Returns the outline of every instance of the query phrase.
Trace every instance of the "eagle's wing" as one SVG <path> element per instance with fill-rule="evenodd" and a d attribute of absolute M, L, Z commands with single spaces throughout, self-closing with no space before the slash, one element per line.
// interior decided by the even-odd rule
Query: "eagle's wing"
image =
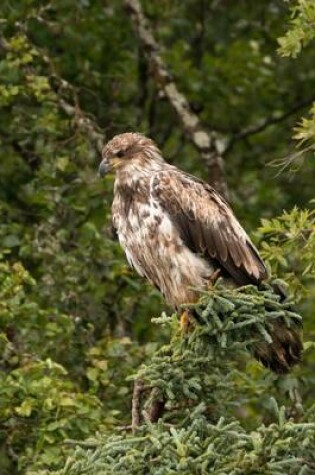
<path fill-rule="evenodd" d="M 210 261 L 216 260 L 239 285 L 258 282 L 267 277 L 267 270 L 255 247 L 225 201 L 212 187 L 201 180 L 187 174 L 180 172 L 174 168 L 157 173 L 153 178 L 151 191 L 154 199 L 158 201 L 160 205 L 169 215 L 184 242 L 193 252 L 201 254 Z"/>

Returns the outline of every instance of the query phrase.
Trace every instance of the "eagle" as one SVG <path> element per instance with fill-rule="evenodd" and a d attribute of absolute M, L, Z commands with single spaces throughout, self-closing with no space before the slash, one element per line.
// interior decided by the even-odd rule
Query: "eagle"
<path fill-rule="evenodd" d="M 112 206 L 113 225 L 130 266 L 157 288 L 162 294 L 166 302 L 178 312 L 182 312 L 182 322 L 185 327 L 189 318 L 188 313 L 181 310 L 183 304 L 196 302 L 200 296 L 198 289 L 208 288 L 220 275 L 226 285 L 237 287 L 249 284 L 258 285 L 268 277 L 267 269 L 255 246 L 235 216 L 228 203 L 215 189 L 201 179 L 191 175 L 166 162 L 154 141 L 139 133 L 123 133 L 113 137 L 103 148 L 99 173 L 102 177 L 110 171 L 115 172 L 114 195 Z M 281 323 L 273 325 L 272 343 L 263 345 L 256 352 L 255 357 L 266 366 L 279 373 L 285 373 L 300 360 L 302 346 L 299 333 Z"/>

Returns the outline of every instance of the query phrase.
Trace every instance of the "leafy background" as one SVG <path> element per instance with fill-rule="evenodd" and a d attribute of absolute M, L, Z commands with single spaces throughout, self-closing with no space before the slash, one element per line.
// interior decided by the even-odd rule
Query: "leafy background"
<path fill-rule="evenodd" d="M 61 468 L 72 448 L 67 439 L 81 440 L 129 424 L 132 384 L 128 377 L 168 339 L 170 328 L 155 326 L 150 320 L 166 309 L 158 294 L 129 269 L 111 230 L 110 209 L 113 182 L 111 177 L 102 182 L 97 176 L 100 142 L 120 132 L 138 130 L 154 138 L 170 162 L 205 179 L 209 178 L 197 152 L 185 135 L 176 115 L 152 76 L 122 1 L 44 1 L 22 0 L 1 2 L 0 127 L 0 323 L 1 327 L 0 442 L 0 465 L 2 474 L 38 474 Z M 313 204 L 315 168 L 314 161 L 315 125 L 314 100 L 315 52 L 311 42 L 314 36 L 315 9 L 312 0 L 286 3 L 281 0 L 246 2 L 190 0 L 186 2 L 164 0 L 160 2 L 143 1 L 142 5 L 162 50 L 162 55 L 179 88 L 207 127 L 228 137 L 229 145 L 224 161 L 231 202 L 238 217 L 259 244 L 262 253 L 275 273 L 288 281 L 304 316 L 306 342 L 314 340 L 314 282 L 315 230 Z M 315 361 L 311 343 L 307 343 L 303 365 L 291 377 L 279 381 L 252 361 L 249 366 L 252 383 L 248 388 L 241 419 L 243 427 L 254 428 L 258 421 L 270 422 L 270 395 L 289 405 L 290 393 L 297 385 L 306 410 L 313 401 Z"/>

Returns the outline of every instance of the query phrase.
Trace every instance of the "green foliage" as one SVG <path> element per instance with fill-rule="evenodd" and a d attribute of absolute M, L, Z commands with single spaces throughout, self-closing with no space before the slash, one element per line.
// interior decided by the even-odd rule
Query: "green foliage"
<path fill-rule="evenodd" d="M 315 3 L 311 0 L 298 0 L 293 2 L 293 6 L 291 6 L 291 16 L 290 27 L 285 36 L 282 37 L 278 40 L 280 44 L 279 53 L 283 56 L 296 58 L 301 52 L 302 48 L 309 44 L 315 37 L 315 30 L 314 26 L 315 22 Z M 294 129 L 294 133 L 293 138 L 298 141 L 299 146 L 308 145 L 303 151 L 294 155 L 293 158 L 299 158 L 307 153 L 306 152 L 313 151 L 312 155 L 314 158 L 315 140 L 315 105 L 314 103 L 310 110 L 308 118 L 303 118 L 300 122 Z"/>
<path fill-rule="evenodd" d="M 184 473 L 181 446 L 196 463 L 212 463 L 219 452 L 218 467 L 230 474 L 226 454 L 234 464 L 232 445 L 254 473 L 259 462 L 267 472 L 275 459 L 277 463 L 306 446 L 304 456 L 309 460 L 306 428 L 286 422 L 284 433 L 270 414 L 270 395 L 291 408 L 287 395 L 300 394 L 305 408 L 304 421 L 314 421 L 310 408 L 315 381 L 312 342 L 308 342 L 304 362 L 294 377 L 274 378 L 245 356 L 246 336 L 239 345 L 221 333 L 219 320 L 203 327 L 204 338 L 212 341 L 222 357 L 216 364 L 205 361 L 211 355 L 211 345 L 195 361 L 191 348 L 201 351 L 199 334 L 192 332 L 190 341 L 180 339 L 175 318 L 157 327 L 149 321 L 161 312 L 161 298 L 130 271 L 110 229 L 111 178 L 102 183 L 95 175 L 100 158 L 90 131 L 93 126 L 106 137 L 128 130 L 139 130 L 150 134 L 160 145 L 166 157 L 184 169 L 208 179 L 198 155 L 184 135 L 177 117 L 156 86 L 120 0 L 102 2 L 65 0 L 1 2 L 0 9 L 0 244 L 0 345 L 1 349 L 0 430 L 0 472 L 9 475 L 48 473 L 63 466 L 69 454 L 68 471 L 73 458 L 89 464 L 91 454 L 80 451 L 73 455 L 70 439 L 81 441 L 101 433 L 95 461 L 102 452 L 127 469 L 151 460 L 163 474 L 163 461 L 174 457 L 174 465 Z M 246 229 L 257 228 L 260 216 L 265 218 L 260 237 L 264 238 L 263 252 L 275 272 L 287 279 L 299 303 L 305 324 L 307 341 L 314 335 L 314 219 L 313 212 L 294 210 L 277 219 L 270 218 L 296 205 L 303 210 L 314 195 L 314 160 L 305 160 L 297 175 L 274 175 L 274 170 L 265 164 L 277 157 L 287 156 L 292 126 L 301 115 L 298 105 L 314 98 L 314 49 L 308 47 L 294 62 L 279 59 L 274 51 L 277 38 L 284 35 L 286 6 L 284 2 L 232 2 L 227 10 L 225 2 L 205 2 L 201 0 L 152 2 L 143 0 L 143 7 L 153 25 L 165 61 L 178 85 L 208 128 L 217 130 L 233 140 L 244 129 L 281 115 L 288 118 L 237 141 L 224 159 L 233 205 Z M 117 435 L 118 428 L 130 424 L 131 379 L 139 367 L 143 377 L 169 394 L 168 406 L 174 420 L 140 427 L 138 442 L 129 435 Z M 313 37 L 313 1 L 298 1 L 293 12 L 292 29 L 283 39 L 283 53 L 294 55 Z M 295 129 L 296 138 L 307 148 L 314 143 L 313 111 Z M 178 350 L 178 366 L 170 365 L 165 347 L 156 352 L 171 330 L 176 332 L 173 343 Z M 228 438 L 229 424 L 234 424 L 229 445 L 216 435 L 219 426 Z M 210 400 L 197 408 L 201 387 Z M 119 450 L 107 444 L 106 440 L 119 441 Z M 184 392 L 184 402 L 176 409 L 176 400 Z M 139 452 L 149 454 L 141 463 Z M 81 126 L 88 117 L 90 129 Z"/>
<path fill-rule="evenodd" d="M 194 308 L 201 319 L 190 334 L 184 338 L 179 329 L 178 320 L 164 317 L 156 321 L 161 325 L 170 325 L 174 331 L 171 342 L 156 352 L 135 376 L 141 379 L 146 387 L 158 389 L 157 396 L 166 400 L 166 413 L 156 426 L 148 421 L 137 429 L 136 434 L 107 434 L 87 441 L 74 452 L 58 475 L 71 475 L 116 473 L 137 474 L 141 473 L 156 474 L 168 473 L 197 474 L 215 473 L 222 474 L 248 474 L 265 473 L 276 475 L 284 472 L 291 474 L 311 474 L 314 466 L 315 414 L 313 406 L 298 422 L 288 418 L 288 407 L 278 407 L 274 398 L 269 399 L 270 420 L 268 426 L 260 421 L 261 413 L 256 415 L 256 427 L 247 428 L 245 417 L 241 423 L 235 416 L 242 408 L 247 410 L 261 399 L 266 386 L 253 381 L 256 372 L 249 365 L 246 372 L 238 363 L 244 361 L 244 350 L 250 350 L 260 340 L 270 341 L 268 330 L 271 320 L 286 316 L 288 324 L 294 325 L 295 318 L 301 318 L 288 311 L 288 303 L 281 303 L 269 286 L 263 292 L 252 286 L 245 287 L 236 291 L 223 289 L 219 283 L 212 291 L 205 294 Z M 152 401 L 151 395 L 143 411 L 146 416 L 146 408 Z M 297 403 L 294 409 L 303 409 Z"/>
<path fill-rule="evenodd" d="M 308 118 L 303 118 L 300 122 L 294 129 L 294 134 L 293 138 L 298 141 L 301 146 L 308 144 L 307 151 L 312 150 L 314 153 L 315 147 L 315 103 L 314 103 L 310 110 Z"/>
<path fill-rule="evenodd" d="M 290 285 L 291 290 L 295 293 L 296 299 L 308 295 L 308 301 L 307 307 L 312 309 L 315 301 L 314 286 L 315 223 L 313 210 L 294 208 L 289 212 L 284 212 L 280 217 L 269 220 L 263 218 L 260 230 L 265 240 L 262 244 L 263 250 L 262 254 L 271 264 L 274 273 L 284 278 Z M 292 17 L 289 29 L 285 36 L 279 39 L 280 45 L 279 53 L 283 56 L 290 56 L 295 57 L 301 53 L 302 48 L 315 37 L 314 23 L 315 19 L 315 7 L 314 2 L 306 0 L 298 0 L 292 8 Z M 302 149 L 283 160 L 282 166 L 284 170 L 288 164 L 296 163 L 299 170 L 301 160 L 303 161 L 308 152 L 312 152 L 311 156 L 313 159 L 315 143 L 315 112 L 313 104 L 310 110 L 309 118 L 303 118 L 295 128 L 293 137 Z"/>
<path fill-rule="evenodd" d="M 169 345 L 161 348 L 137 373 L 137 378 L 143 380 L 145 384 L 158 389 L 170 401 L 184 409 L 187 404 L 185 397 L 193 401 L 204 400 L 206 404 L 213 405 L 213 410 L 220 414 L 225 413 L 229 403 L 235 407 L 235 390 L 238 394 L 239 404 L 242 399 L 241 392 L 247 390 L 246 377 L 234 368 L 229 366 L 229 360 L 239 361 L 244 359 L 244 352 L 255 353 L 256 348 L 264 342 L 267 344 L 273 342 L 271 337 L 273 326 L 279 321 L 284 321 L 289 328 L 299 327 L 301 316 L 292 311 L 292 299 L 282 300 L 269 285 L 265 284 L 265 288 L 259 290 L 254 286 L 248 286 L 235 290 L 226 289 L 219 280 L 213 290 L 205 293 L 198 303 L 188 307 L 194 310 L 196 317 L 195 328 L 185 338 L 178 328 L 178 319 L 176 314 L 172 323 L 174 335 Z M 168 318 L 155 319 L 160 323 L 169 323 Z"/>
<path fill-rule="evenodd" d="M 285 36 L 278 39 L 280 46 L 279 51 L 282 56 L 290 56 L 294 58 L 301 52 L 302 48 L 308 45 L 315 37 L 315 32 L 314 28 L 315 20 L 315 6 L 313 0 L 293 0 L 291 3 L 291 14 L 290 27 Z"/>
<path fill-rule="evenodd" d="M 140 428 L 135 436 L 113 436 L 88 443 L 89 450 L 78 448 L 59 475 L 79 475 L 86 473 L 94 475 L 123 473 L 127 475 L 149 474 L 160 475 L 164 474 L 203 475 L 210 473 L 221 475 L 261 474 L 278 475 L 285 473 L 291 475 L 312 475 L 314 467 L 315 419 L 314 408 L 308 413 L 308 422 L 298 422 L 286 421 L 284 406 L 280 410 L 275 406 L 277 419 L 270 426 L 261 425 L 253 432 L 246 432 L 236 420 L 228 421 L 222 418 L 215 424 L 210 423 L 205 415 L 206 409 L 202 403 L 197 409 L 191 412 L 187 411 L 185 422 L 175 428 L 162 422 L 156 425 L 147 425 Z"/>
<path fill-rule="evenodd" d="M 19 262 L 12 265 L 0 260 L 1 303 L 0 314 L 1 369 L 0 382 L 0 408 L 1 425 L 0 440 L 2 445 L 7 447 L 20 469 L 25 468 L 31 459 L 33 468 L 45 466 L 56 466 L 63 452 L 60 443 L 64 438 L 74 436 L 85 437 L 99 426 L 101 403 L 97 398 L 88 392 L 82 393 L 77 385 L 70 380 L 65 368 L 51 359 L 58 347 L 59 357 L 68 350 L 68 343 L 74 332 L 74 324 L 71 317 L 40 307 L 29 294 L 31 289 L 35 287 L 35 282 Z"/>
<path fill-rule="evenodd" d="M 289 212 L 285 212 L 280 217 L 269 220 L 265 219 L 262 220 L 262 226 L 258 229 L 264 238 L 262 245 L 262 255 L 271 264 L 273 273 L 278 276 L 282 276 L 290 286 L 290 290 L 295 293 L 296 297 L 300 298 L 311 291 L 311 285 L 315 278 L 315 264 L 313 257 L 315 254 L 315 214 L 313 210 L 301 210 L 294 208 Z"/>
<path fill-rule="evenodd" d="M 1 376 L 1 388 L 0 395 L 1 407 L 0 416 L 2 420 L 2 443 L 10 448 L 10 455 L 15 457 L 19 470 L 26 469 L 26 473 L 35 473 L 44 467 L 57 467 L 66 453 L 65 448 L 60 445 L 65 439 L 73 436 L 81 438 L 87 437 L 90 433 L 100 427 L 101 403 L 96 397 L 87 393 L 82 393 L 67 377 L 67 371 L 60 365 L 49 359 L 42 361 L 32 361 L 24 354 L 24 359 L 19 368 L 11 370 L 9 374 Z M 7 439 L 3 438 L 7 432 Z"/>
<path fill-rule="evenodd" d="M 126 377 L 152 349 L 144 346 L 140 348 L 128 338 L 111 338 L 104 336 L 92 345 L 92 326 L 88 332 L 91 343 L 79 351 L 76 347 L 82 338 L 77 328 L 81 323 L 70 315 L 58 313 L 56 309 L 42 308 L 34 299 L 34 293 L 37 289 L 36 282 L 20 263 L 10 264 L 2 260 L 0 264 L 0 343 L 2 356 L 0 362 L 2 371 L 0 375 L 0 416 L 1 420 L 0 443 L 9 450 L 9 457 L 2 456 L 9 467 L 9 458 L 12 457 L 19 470 L 25 470 L 29 474 L 36 474 L 39 469 L 58 467 L 66 455 L 69 447 L 60 444 L 66 439 L 75 437 L 83 439 L 103 427 L 110 428 L 118 416 L 122 419 L 128 411 L 130 394 L 130 384 L 125 381 Z M 101 403 L 105 391 L 107 403 Z M 80 368 L 72 368 L 76 361 Z M 120 381 L 119 391 L 116 386 L 116 381 Z M 116 363 L 124 361 L 123 367 Z M 70 374 L 66 366 L 72 370 Z"/>
<path fill-rule="evenodd" d="M 15 263 L 11 265 L 1 259 L 0 264 L 0 275 L 1 289 L 0 293 L 1 303 L 0 315 L 1 329 L 6 331 L 10 336 L 10 340 L 6 339 L 6 347 L 4 351 L 7 356 L 6 363 L 16 365 L 24 353 L 32 352 L 35 357 L 39 354 L 43 356 L 47 356 L 58 346 L 60 353 L 67 351 L 66 346 L 74 331 L 74 322 L 70 317 L 64 314 L 60 314 L 52 309 L 42 309 L 38 304 L 29 294 L 36 285 L 35 281 L 20 263 Z M 36 332 L 39 326 L 41 329 L 41 335 Z"/>

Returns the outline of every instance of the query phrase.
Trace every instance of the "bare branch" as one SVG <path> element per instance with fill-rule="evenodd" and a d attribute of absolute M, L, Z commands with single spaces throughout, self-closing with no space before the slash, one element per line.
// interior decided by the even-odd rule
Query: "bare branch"
<path fill-rule="evenodd" d="M 100 153 L 106 141 L 106 137 L 97 124 L 95 120 L 91 119 L 87 113 L 86 113 L 80 108 L 76 90 L 69 82 L 59 76 L 56 71 L 52 59 L 45 53 L 37 48 L 37 50 L 43 63 L 48 67 L 50 75 L 48 77 L 50 84 L 56 95 L 59 107 L 70 117 L 73 118 L 75 125 L 81 130 L 86 133 L 89 139 L 94 145 L 98 152 Z M 63 91 L 69 91 L 73 97 L 74 105 L 65 100 L 61 93 Z"/>
<path fill-rule="evenodd" d="M 145 421 L 156 422 L 162 415 L 164 411 L 165 404 L 165 400 L 159 388 L 153 387 L 153 388 L 149 388 L 145 386 L 143 380 L 137 378 L 134 383 L 133 393 L 132 400 L 132 420 L 131 427 L 133 432 L 135 432 L 136 428 L 140 425 L 141 421 L 141 413 L 143 416 Z M 142 400 L 145 392 L 146 392 L 151 389 L 150 394 L 147 400 L 143 405 Z M 142 406 L 145 408 L 142 411 Z"/>
<path fill-rule="evenodd" d="M 135 31 L 144 51 L 150 67 L 152 75 L 158 88 L 162 90 L 179 117 L 183 125 L 186 134 L 196 147 L 202 160 L 206 166 L 209 173 L 209 181 L 223 196 L 227 197 L 227 186 L 224 175 L 222 154 L 221 152 L 224 147 L 224 140 L 214 131 L 209 132 L 203 126 L 199 118 L 193 111 L 186 97 L 179 91 L 175 82 L 168 70 L 163 60 L 159 51 L 159 46 L 154 37 L 151 29 L 143 13 L 139 0 L 124 0 L 124 4 L 130 16 Z"/>
<path fill-rule="evenodd" d="M 95 122 L 86 114 L 79 108 L 72 105 L 60 96 L 57 96 L 59 106 L 68 116 L 73 118 L 74 122 L 79 129 L 86 133 L 89 139 L 94 145 L 97 151 L 100 153 L 107 139 Z"/>
<path fill-rule="evenodd" d="M 46 53 L 37 47 L 36 48 L 40 59 L 48 69 L 49 74 L 47 75 L 50 85 L 56 96 L 56 100 L 61 110 L 63 110 L 68 116 L 72 118 L 76 126 L 85 133 L 89 139 L 94 145 L 99 152 L 101 152 L 103 146 L 106 141 L 106 137 L 97 124 L 92 118 L 80 108 L 75 88 L 69 82 L 62 78 L 57 74 L 52 60 Z M 2 35 L 0 35 L 0 47 L 5 51 L 10 51 L 10 45 Z M 70 92 L 74 99 L 74 105 L 67 101 L 62 95 L 62 91 L 66 91 Z M 21 32 L 26 35 L 27 33 L 25 27 Z"/>
<path fill-rule="evenodd" d="M 131 428 L 132 426 L 132 431 L 135 432 L 136 428 L 139 426 L 141 418 L 141 401 L 142 395 L 144 391 L 144 384 L 142 380 L 138 379 L 134 382 L 133 394 L 132 399 L 132 421 Z"/>
<path fill-rule="evenodd" d="M 310 105 L 315 99 L 315 94 L 309 98 L 298 102 L 285 112 L 281 113 L 275 113 L 269 117 L 264 118 L 258 121 L 258 122 L 247 127 L 233 135 L 232 135 L 227 144 L 226 147 L 222 153 L 224 156 L 231 151 L 235 144 L 240 141 L 246 139 L 251 136 L 262 132 L 270 126 L 275 124 L 280 123 L 296 113 L 305 107 Z"/>

